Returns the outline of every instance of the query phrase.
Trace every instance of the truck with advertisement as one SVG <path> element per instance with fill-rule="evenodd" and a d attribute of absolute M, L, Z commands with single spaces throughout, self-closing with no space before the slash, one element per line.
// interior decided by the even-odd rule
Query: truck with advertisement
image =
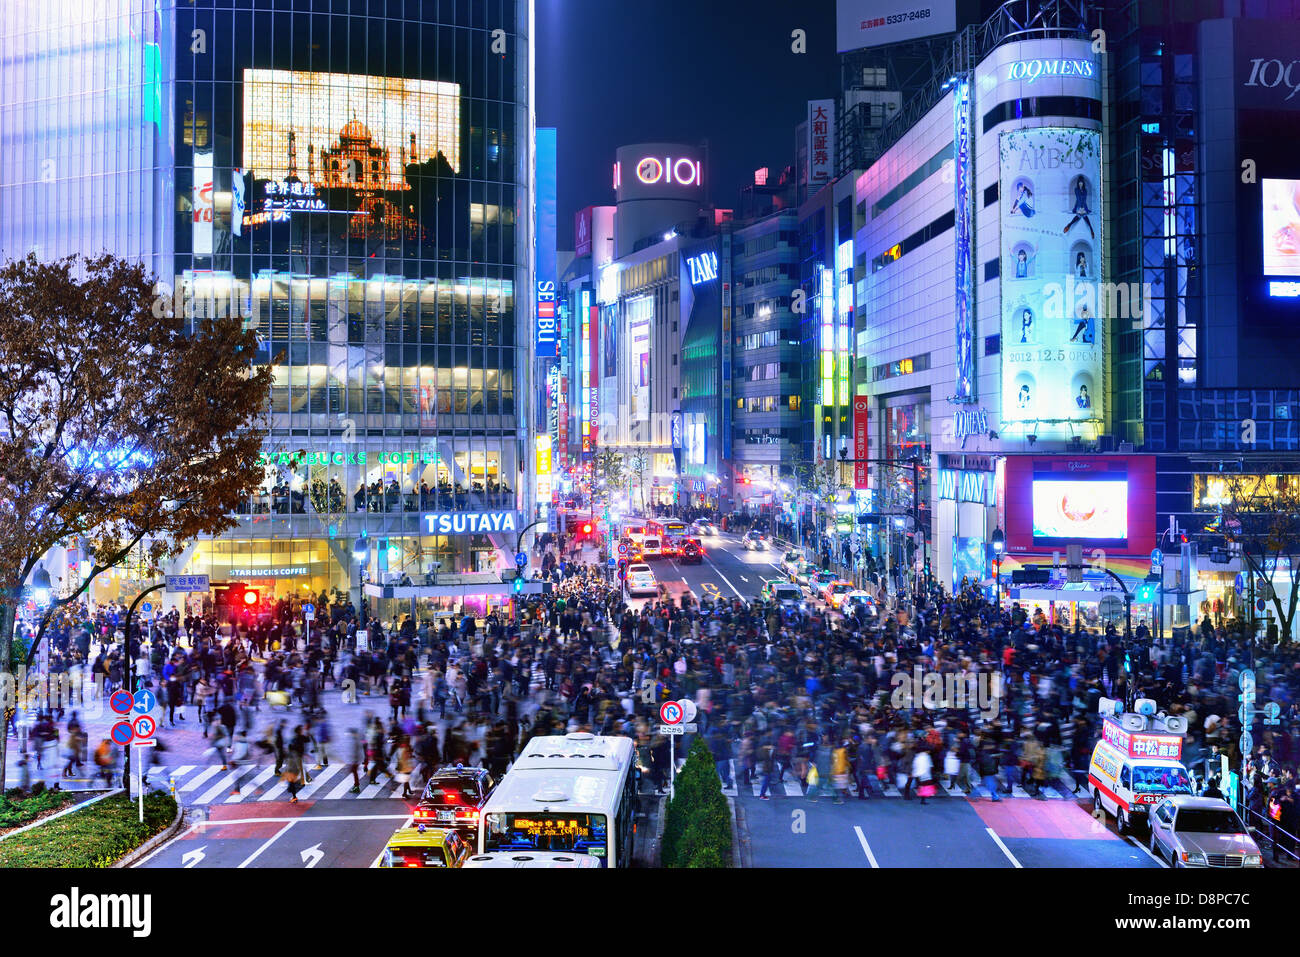
<path fill-rule="evenodd" d="M 1148 812 L 1170 795 L 1193 793 L 1191 776 L 1181 762 L 1186 719 L 1156 712 L 1155 701 L 1140 698 L 1135 704 L 1136 713 L 1125 713 L 1121 702 L 1103 697 L 1098 705 L 1103 718 L 1100 738 L 1095 745 L 1088 771 L 1088 790 L 1092 797 L 1095 817 L 1107 813 L 1115 817 L 1117 829 L 1121 834 L 1129 834 L 1136 824 L 1146 824 Z"/>

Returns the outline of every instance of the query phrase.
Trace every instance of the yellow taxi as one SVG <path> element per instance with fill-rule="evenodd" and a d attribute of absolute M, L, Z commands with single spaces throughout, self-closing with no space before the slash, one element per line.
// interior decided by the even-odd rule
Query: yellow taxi
<path fill-rule="evenodd" d="M 391 868 L 405 867 L 460 868 L 473 852 L 469 842 L 453 830 L 421 827 L 400 828 L 390 839 L 379 861 L 379 866 Z"/>

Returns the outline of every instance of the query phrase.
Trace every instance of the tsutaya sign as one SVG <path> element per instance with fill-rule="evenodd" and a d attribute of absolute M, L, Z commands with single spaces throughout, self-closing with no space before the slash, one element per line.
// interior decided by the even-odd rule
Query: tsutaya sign
<path fill-rule="evenodd" d="M 1090 78 L 1096 76 L 1096 70 L 1092 61 L 1087 59 L 1032 59 L 1015 61 L 1008 65 L 1007 81 L 1023 80 L 1030 84 L 1041 77 L 1075 77 Z"/>
<path fill-rule="evenodd" d="M 441 535 L 486 533 L 495 532 L 517 532 L 516 513 L 511 511 L 495 512 L 463 513 L 436 513 L 422 515 L 422 521 L 427 533 Z"/>

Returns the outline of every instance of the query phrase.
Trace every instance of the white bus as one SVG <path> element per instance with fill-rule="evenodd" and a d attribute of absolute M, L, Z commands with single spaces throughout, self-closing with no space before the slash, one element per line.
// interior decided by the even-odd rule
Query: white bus
<path fill-rule="evenodd" d="M 566 736 L 533 737 L 481 809 L 477 846 L 478 853 L 543 851 L 587 854 L 601 859 L 606 867 L 627 867 L 631 864 L 637 783 L 634 743 L 631 738 L 575 733 Z"/>

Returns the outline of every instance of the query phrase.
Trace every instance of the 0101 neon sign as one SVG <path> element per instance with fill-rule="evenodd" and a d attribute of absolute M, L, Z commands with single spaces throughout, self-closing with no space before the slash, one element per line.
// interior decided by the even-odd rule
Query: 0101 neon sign
<path fill-rule="evenodd" d="M 701 166 L 699 161 L 686 158 L 659 157 L 647 156 L 638 161 L 636 168 L 636 176 L 644 185 L 655 185 L 661 182 L 668 185 L 696 186 L 702 183 Z"/>

